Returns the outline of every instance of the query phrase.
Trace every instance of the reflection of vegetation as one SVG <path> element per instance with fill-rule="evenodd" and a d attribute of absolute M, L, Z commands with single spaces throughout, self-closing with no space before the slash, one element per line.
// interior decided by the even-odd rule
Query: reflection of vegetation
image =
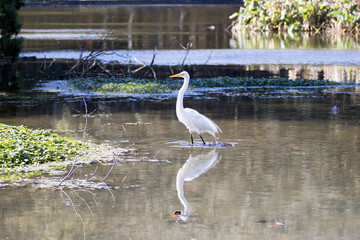
<path fill-rule="evenodd" d="M 9 57 L 13 61 L 17 60 L 21 49 L 22 42 L 22 38 L 18 37 L 17 36 L 20 31 L 21 25 L 19 21 L 18 14 L 17 12 L 20 8 L 24 4 L 22 0 L 0 0 L 0 28 L 1 32 L 0 45 L 0 57 Z"/>
<path fill-rule="evenodd" d="M 273 32 L 252 32 L 244 30 L 233 29 L 233 38 L 230 42 L 232 48 L 249 49 L 330 49 L 334 48 L 338 50 L 358 50 L 360 45 L 356 35 L 331 33 L 330 32 L 322 33 L 315 33 L 305 32 L 301 33 Z"/>
<path fill-rule="evenodd" d="M 183 81 L 165 80 L 137 79 L 131 78 L 87 78 L 85 79 L 71 79 L 69 84 L 72 89 L 77 89 L 83 91 L 102 92 L 100 93 L 115 92 L 148 94 L 157 93 L 169 93 L 180 88 Z M 190 83 L 190 88 L 196 89 L 197 88 L 220 88 L 253 87 L 266 87 L 270 86 L 285 87 L 295 87 L 332 86 L 338 85 L 341 83 L 327 80 L 306 80 L 300 79 L 294 80 L 283 78 L 259 78 L 257 79 L 245 77 L 239 77 L 235 78 L 229 77 L 218 77 L 216 78 L 202 78 L 192 79 Z M 351 83 L 343 83 L 346 84 L 353 84 Z"/>
<path fill-rule="evenodd" d="M 360 32 L 360 11 L 359 2 L 352 0 L 314 0 L 310 1 L 306 0 L 283 0 L 279 1 L 261 0 L 244 0 L 244 8 L 240 8 L 240 11 L 231 17 L 238 17 L 234 28 L 243 29 L 248 29 L 260 31 L 286 31 L 290 32 L 303 31 L 311 31 L 316 32 L 320 31 L 353 32 Z"/>
<path fill-rule="evenodd" d="M 56 134 L 45 130 L 34 130 L 21 126 L 17 127 L 0 124 L 0 164 L 1 168 L 11 168 L 28 165 L 48 162 L 69 160 L 79 154 L 83 146 L 83 144 L 79 142 L 70 140 L 66 138 L 63 138 Z"/>

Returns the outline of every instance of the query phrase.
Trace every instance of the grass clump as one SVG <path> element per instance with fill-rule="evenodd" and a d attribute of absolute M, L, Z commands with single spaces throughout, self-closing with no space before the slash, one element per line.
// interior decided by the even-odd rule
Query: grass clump
<path fill-rule="evenodd" d="M 59 135 L 46 130 L 32 130 L 23 126 L 11 126 L 3 124 L 0 124 L 0 166 L 2 169 L 6 169 L 48 162 L 69 160 L 78 155 L 81 151 L 84 145 L 80 142 L 60 137 Z"/>
<path fill-rule="evenodd" d="M 269 0 L 244 0 L 244 7 L 240 8 L 239 12 L 229 17 L 237 19 L 234 25 L 235 30 L 275 31 L 286 31 L 290 32 L 305 31 L 317 32 L 320 31 L 326 31 L 347 32 L 351 33 L 355 32 L 359 33 L 360 29 L 360 9 L 359 2 L 355 0 Z"/>

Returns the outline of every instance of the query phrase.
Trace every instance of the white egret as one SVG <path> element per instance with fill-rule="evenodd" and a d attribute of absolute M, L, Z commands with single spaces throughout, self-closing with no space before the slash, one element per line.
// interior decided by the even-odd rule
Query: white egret
<path fill-rule="evenodd" d="M 205 133 L 209 133 L 214 137 L 216 142 L 216 136 L 221 130 L 212 120 L 193 109 L 189 108 L 183 108 L 183 100 L 184 94 L 189 84 L 190 77 L 187 71 L 182 71 L 181 73 L 170 76 L 170 78 L 178 77 L 182 77 L 184 80 L 184 82 L 178 93 L 178 96 L 176 104 L 176 113 L 179 121 L 184 124 L 189 131 L 190 132 L 191 142 L 193 145 L 193 138 L 192 133 L 195 132 L 199 135 L 204 145 L 206 144 L 201 135 L 201 134 Z"/>
<path fill-rule="evenodd" d="M 213 150 L 208 153 L 201 153 L 195 156 L 191 153 L 185 164 L 179 170 L 177 174 L 176 181 L 176 188 L 178 193 L 178 197 L 180 201 L 184 207 L 184 211 L 178 210 L 173 213 L 169 215 L 173 218 L 180 219 L 186 221 L 190 214 L 190 205 L 186 199 L 184 195 L 184 181 L 191 181 L 206 172 L 217 164 L 221 158 L 215 148 Z"/>

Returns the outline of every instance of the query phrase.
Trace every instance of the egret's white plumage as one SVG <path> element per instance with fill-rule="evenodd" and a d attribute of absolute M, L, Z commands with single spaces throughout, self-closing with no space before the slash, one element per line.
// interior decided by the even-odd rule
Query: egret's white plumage
<path fill-rule="evenodd" d="M 185 125 L 190 133 L 192 145 L 193 143 L 192 133 L 195 132 L 199 135 L 205 146 L 205 142 L 200 134 L 207 133 L 212 135 L 216 141 L 216 136 L 221 130 L 212 120 L 193 109 L 189 108 L 183 108 L 183 99 L 185 91 L 188 87 L 190 78 L 189 74 L 185 71 L 182 72 L 171 76 L 171 78 L 176 77 L 182 77 L 184 80 L 183 86 L 180 88 L 176 104 L 176 113 L 179 121 Z"/>
<path fill-rule="evenodd" d="M 174 212 L 174 213 L 170 215 L 174 218 L 182 219 L 185 222 L 190 215 L 190 209 L 191 211 L 190 205 L 184 195 L 184 181 L 191 181 L 198 177 L 213 167 L 218 163 L 221 158 L 218 154 L 214 148 L 213 150 L 207 153 L 201 153 L 197 155 L 193 155 L 192 152 L 189 157 L 183 166 L 179 170 L 177 174 L 176 181 L 176 188 L 178 193 L 178 197 L 180 201 L 184 207 L 183 211 L 179 210 Z"/>

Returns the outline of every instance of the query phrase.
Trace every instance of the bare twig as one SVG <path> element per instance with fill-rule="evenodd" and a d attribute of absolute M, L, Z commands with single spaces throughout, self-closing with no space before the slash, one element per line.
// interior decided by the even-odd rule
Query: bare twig
<path fill-rule="evenodd" d="M 96 172 L 98 168 L 99 164 L 99 162 L 98 162 L 95 169 L 92 173 L 89 174 L 93 176 L 94 175 L 95 175 Z"/>
<path fill-rule="evenodd" d="M 138 63 L 142 65 L 143 66 L 141 66 L 138 68 L 130 72 L 135 73 L 141 70 L 147 66 L 147 65 L 143 63 L 134 57 L 132 58 Z"/>
<path fill-rule="evenodd" d="M 134 166 L 135 166 L 135 161 L 134 163 L 133 161 L 132 166 L 124 178 L 122 179 L 122 183 L 124 183 L 127 177 L 131 172 Z"/>
<path fill-rule="evenodd" d="M 40 73 L 45 75 L 48 76 L 48 74 L 46 72 L 52 65 L 56 60 L 55 58 L 52 58 L 52 60 L 47 67 L 47 61 L 46 56 L 45 54 L 44 59 L 39 68 L 39 71 Z M 42 70 L 40 69 L 43 68 Z"/>
<path fill-rule="evenodd" d="M 214 51 L 211 50 L 208 58 L 204 64 L 204 66 L 208 63 L 211 58 L 212 52 Z"/>
<path fill-rule="evenodd" d="M 84 98 L 83 97 L 83 101 L 85 110 L 85 124 L 83 132 L 83 146 L 79 154 L 80 156 L 84 152 L 86 141 L 86 134 L 88 119 L 88 111 L 86 102 Z M 66 176 L 60 181 L 59 186 L 61 186 L 61 184 L 75 172 L 82 164 L 80 164 L 74 171 L 75 164 L 76 166 L 77 158 L 74 158 L 73 164 L 70 170 Z"/>
<path fill-rule="evenodd" d="M 188 42 L 186 48 L 184 46 L 180 45 L 180 46 L 186 50 L 186 53 L 184 57 L 183 61 L 181 65 L 183 68 L 184 65 L 189 52 L 192 46 L 192 43 Z"/>
<path fill-rule="evenodd" d="M 75 195 L 77 195 L 85 204 L 88 208 L 90 213 L 91 213 L 92 217 L 94 217 L 93 210 L 92 212 L 91 208 L 84 198 L 79 195 L 76 191 L 74 191 Z"/>
<path fill-rule="evenodd" d="M 157 155 L 161 152 L 162 149 L 160 149 L 153 157 L 154 161 L 155 159 L 157 163 L 160 167 L 162 167 L 159 161 L 158 160 L 157 158 L 156 160 Z"/>
<path fill-rule="evenodd" d="M 153 75 L 154 78 L 157 79 L 156 74 L 152 66 L 153 66 L 153 65 L 156 55 L 157 48 L 155 46 L 154 52 L 153 50 L 153 55 L 152 60 L 149 66 L 149 69 L 147 71 L 144 75 L 144 77 L 148 74 L 150 70 L 152 71 Z"/>
<path fill-rule="evenodd" d="M 106 185 L 107 190 L 109 191 L 112 197 L 113 201 L 113 206 L 112 207 L 116 206 L 115 205 L 115 201 L 116 202 L 115 198 L 112 192 L 110 187 L 103 181 L 102 181 L 104 185 Z"/>
<path fill-rule="evenodd" d="M 204 68 L 205 66 L 209 61 L 211 57 L 213 51 L 211 51 L 208 58 L 204 64 Z M 210 71 L 205 68 L 209 75 L 210 78 L 211 76 L 211 75 Z"/>
<path fill-rule="evenodd" d="M 111 73 L 109 70 L 107 70 L 104 68 L 98 63 L 97 62 L 97 66 L 101 69 L 106 73 L 109 75 L 113 78 L 114 78 L 114 75 L 112 74 Z"/>
<path fill-rule="evenodd" d="M 136 158 L 138 151 L 138 150 L 134 141 L 133 141 L 131 136 L 129 134 L 128 137 L 132 142 L 132 145 L 131 143 L 130 147 L 134 146 L 134 154 Z M 135 161 L 134 163 L 133 161 L 132 166 L 125 177 L 122 179 L 122 183 L 124 183 L 125 180 L 132 170 L 135 165 Z M 122 127 L 125 133 L 126 132 L 127 134 L 127 131 L 124 126 L 123 124 Z"/>
<path fill-rule="evenodd" d="M 131 136 L 127 134 L 129 139 L 133 142 L 132 143 L 129 147 L 134 146 L 134 151 L 136 157 L 137 155 L 138 150 L 136 146 L 136 145 Z M 122 127 L 125 133 L 127 133 L 127 131 L 123 124 L 122 123 Z"/>
<path fill-rule="evenodd" d="M 61 188 L 59 188 L 67 197 L 69 200 L 73 208 L 74 212 L 79 218 L 80 219 L 83 226 L 83 239 L 85 240 L 86 238 L 86 230 L 84 221 L 82 217 L 77 211 L 75 206 L 72 200 L 68 194 Z"/>
<path fill-rule="evenodd" d="M 115 153 L 113 153 L 113 163 L 111 168 L 106 175 L 102 180 L 104 182 L 113 169 L 115 165 L 117 155 L 116 157 Z"/>
<path fill-rule="evenodd" d="M 154 69 L 153 68 L 154 61 L 157 53 L 157 49 L 156 46 L 153 52 L 152 61 L 151 59 L 150 65 L 146 65 L 146 64 L 140 61 L 134 57 L 133 56 L 134 61 L 142 65 L 136 69 L 132 71 L 131 72 L 131 73 L 135 73 L 140 71 L 141 70 L 145 68 L 148 68 L 146 72 L 144 73 L 143 77 L 146 77 L 150 70 L 152 71 L 152 76 L 153 74 L 154 79 L 157 79 L 156 73 Z"/>

